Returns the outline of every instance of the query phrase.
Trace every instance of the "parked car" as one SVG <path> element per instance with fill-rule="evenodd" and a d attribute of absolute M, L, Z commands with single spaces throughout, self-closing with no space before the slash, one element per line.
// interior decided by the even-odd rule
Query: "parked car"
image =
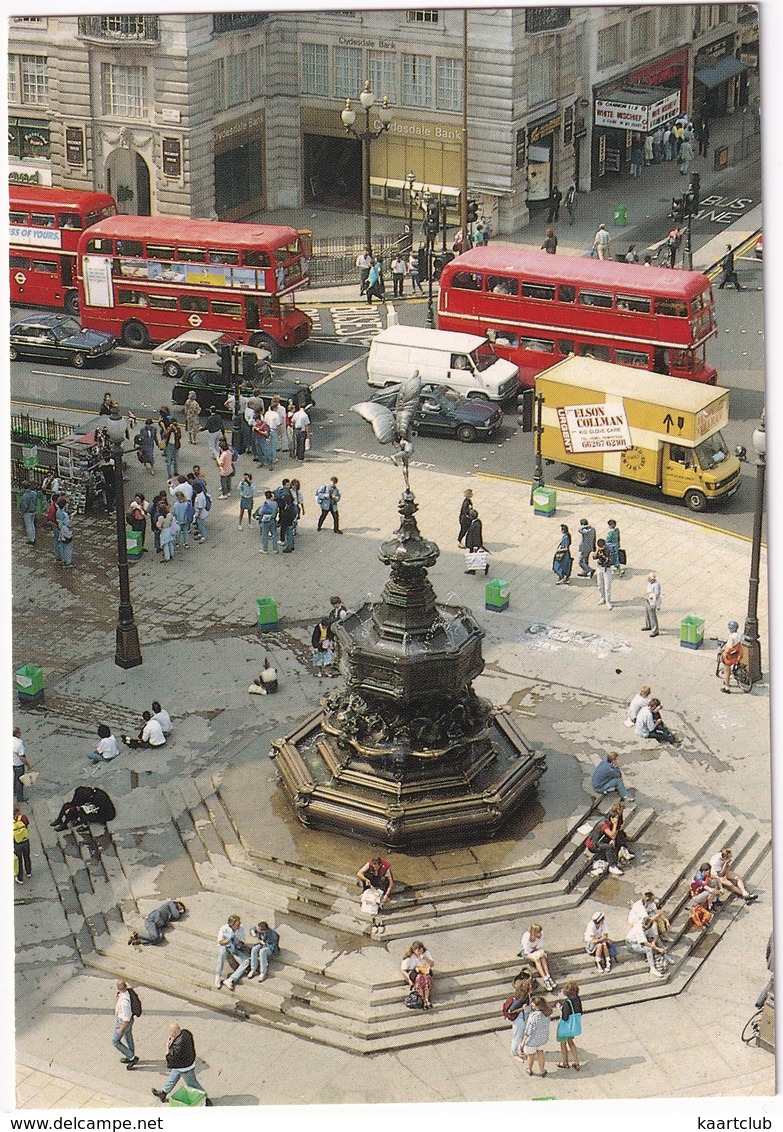
<path fill-rule="evenodd" d="M 104 356 L 116 349 L 118 343 L 114 335 L 82 328 L 77 320 L 67 315 L 51 314 L 22 320 L 10 327 L 10 357 L 12 361 L 21 356 L 26 356 L 67 363 L 79 368 Z"/>
<path fill-rule="evenodd" d="M 414 429 L 421 434 L 455 437 L 464 442 L 490 438 L 499 428 L 503 420 L 503 412 L 498 406 L 488 401 L 476 398 L 466 398 L 445 386 L 425 383 L 422 387 L 420 406 L 415 419 Z M 399 386 L 386 387 L 383 392 L 374 396 L 373 401 L 394 409 Z"/>
<path fill-rule="evenodd" d="M 210 413 L 215 410 L 226 416 L 232 415 L 224 405 L 229 395 L 234 392 L 234 383 L 226 383 L 219 372 L 203 368 L 199 365 L 192 365 L 185 368 L 182 376 L 172 387 L 171 400 L 174 405 L 183 406 L 190 390 L 194 390 L 203 413 Z M 271 374 L 267 379 L 254 382 L 240 380 L 240 392 L 246 395 L 254 394 L 262 399 L 266 408 L 274 395 L 278 395 L 284 404 L 293 401 L 299 406 L 309 410 L 315 403 L 310 386 L 290 379 L 279 378 Z"/>
<path fill-rule="evenodd" d="M 259 376 L 264 377 L 270 373 L 270 355 L 269 351 L 242 344 L 237 344 L 230 335 L 212 331 L 191 330 L 167 341 L 154 349 L 151 354 L 151 359 L 154 364 L 162 366 L 165 377 L 177 379 L 181 376 L 186 366 L 195 364 L 221 372 L 221 356 L 219 348 L 221 344 L 237 345 L 241 359 L 244 355 L 252 355 L 256 357 L 259 369 Z"/>

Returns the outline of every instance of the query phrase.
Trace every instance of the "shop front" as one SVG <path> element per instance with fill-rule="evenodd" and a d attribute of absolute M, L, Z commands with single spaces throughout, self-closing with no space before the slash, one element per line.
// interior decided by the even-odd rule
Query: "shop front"
<path fill-rule="evenodd" d="M 694 58 L 694 72 L 693 99 L 696 113 L 709 119 L 715 119 L 746 105 L 748 101 L 748 64 L 735 54 L 739 46 L 736 36 L 732 34 L 700 49 Z"/>
<path fill-rule="evenodd" d="M 52 172 L 50 154 L 50 129 L 49 122 L 10 116 L 8 122 L 8 180 L 10 184 L 52 186 Z"/>
<path fill-rule="evenodd" d="M 671 122 L 680 114 L 682 106 L 680 87 L 672 89 L 637 86 L 617 89 L 602 97 L 597 94 L 594 104 L 593 129 L 592 180 L 593 184 L 610 175 L 623 175 L 629 172 L 633 150 L 638 147 L 643 148 L 646 135 Z"/>
<path fill-rule="evenodd" d="M 531 210 L 544 207 L 548 202 L 557 179 L 556 168 L 556 144 L 562 123 L 562 117 L 557 107 L 552 107 L 546 115 L 529 124 L 527 130 L 527 203 Z"/>
<path fill-rule="evenodd" d="M 264 176 L 265 154 L 264 115 L 262 111 L 255 111 L 214 128 L 214 160 L 215 210 L 219 219 L 230 221 L 242 220 L 260 211 L 266 205 Z M 172 169 L 176 154 L 170 138 L 169 142 L 168 161 Z"/>

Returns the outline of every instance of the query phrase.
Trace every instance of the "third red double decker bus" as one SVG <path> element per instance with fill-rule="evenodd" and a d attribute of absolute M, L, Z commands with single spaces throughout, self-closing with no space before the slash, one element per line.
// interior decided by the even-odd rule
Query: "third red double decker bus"
<path fill-rule="evenodd" d="M 514 246 L 494 243 L 462 254 L 445 266 L 441 274 L 438 313 L 438 328 L 486 335 L 493 343 L 497 353 L 518 365 L 522 384 L 532 387 L 536 375 L 568 355 L 575 354 L 715 385 L 718 372 L 706 363 L 706 341 L 717 333 L 710 279 L 700 273 L 536 252 Z"/>
<path fill-rule="evenodd" d="M 309 283 L 310 235 L 288 227 L 180 218 L 120 215 L 106 220 L 84 233 L 78 245 L 78 278 L 83 326 L 114 334 L 128 346 L 140 348 L 163 341 L 191 328 L 229 333 L 234 340 L 267 349 L 275 358 L 281 349 L 295 346 L 308 339 L 313 324 L 307 315 L 295 307 L 295 292 Z"/>
<path fill-rule="evenodd" d="M 78 241 L 83 231 L 103 219 L 115 215 L 117 210 L 113 197 L 106 193 L 11 184 L 9 188 L 10 213 L 9 241 L 10 301 L 31 306 L 53 307 L 74 315 L 78 313 L 79 305 L 76 278 L 76 251 Z"/>

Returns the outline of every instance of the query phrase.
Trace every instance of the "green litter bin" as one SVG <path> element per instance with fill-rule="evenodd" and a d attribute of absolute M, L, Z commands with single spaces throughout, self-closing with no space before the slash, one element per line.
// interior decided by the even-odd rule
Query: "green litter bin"
<path fill-rule="evenodd" d="M 697 649 L 702 647 L 704 638 L 704 619 L 689 615 L 682 620 L 680 630 L 680 643 L 681 647 L 693 649 Z"/>
<path fill-rule="evenodd" d="M 557 494 L 555 488 L 539 487 L 533 491 L 532 498 L 534 510 L 534 514 L 549 517 L 554 516 L 556 511 L 556 502 Z"/>
<path fill-rule="evenodd" d="M 168 1103 L 170 1107 L 191 1107 L 204 1106 L 206 1101 L 207 1094 L 201 1090 L 193 1088 L 183 1083 L 176 1089 L 169 1093 L 168 1098 Z"/>
<path fill-rule="evenodd" d="M 486 583 L 485 590 L 485 609 L 493 611 L 502 611 L 508 608 L 510 599 L 510 586 L 509 582 L 498 579 L 493 579 Z"/>
<path fill-rule="evenodd" d="M 278 608 L 275 599 L 269 597 L 265 597 L 260 599 L 256 599 L 257 607 L 257 623 L 259 628 L 262 632 L 276 630 L 278 625 Z"/>
<path fill-rule="evenodd" d="M 127 556 L 129 562 L 135 562 L 141 557 L 143 550 L 143 537 L 142 532 L 126 527 L 125 533 Z"/>
<path fill-rule="evenodd" d="M 617 205 L 614 211 L 614 226 L 627 226 L 627 205 Z"/>
<path fill-rule="evenodd" d="M 23 706 L 30 706 L 42 702 L 44 698 L 44 691 L 43 672 L 41 668 L 33 665 L 25 665 L 16 672 L 15 681 L 19 703 Z"/>

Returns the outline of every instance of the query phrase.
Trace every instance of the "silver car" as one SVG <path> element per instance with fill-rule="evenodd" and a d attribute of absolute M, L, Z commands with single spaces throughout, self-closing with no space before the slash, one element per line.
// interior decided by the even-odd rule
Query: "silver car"
<path fill-rule="evenodd" d="M 181 376 L 186 366 L 197 363 L 204 368 L 214 368 L 217 373 L 221 371 L 221 361 L 220 344 L 238 345 L 229 335 L 220 332 L 191 330 L 163 343 L 151 352 L 152 363 L 163 366 L 163 373 L 166 377 L 177 379 Z M 268 351 L 240 343 L 238 347 L 240 355 L 249 354 L 256 356 L 258 364 L 259 376 L 266 376 L 270 371 L 269 363 L 271 355 Z"/>

